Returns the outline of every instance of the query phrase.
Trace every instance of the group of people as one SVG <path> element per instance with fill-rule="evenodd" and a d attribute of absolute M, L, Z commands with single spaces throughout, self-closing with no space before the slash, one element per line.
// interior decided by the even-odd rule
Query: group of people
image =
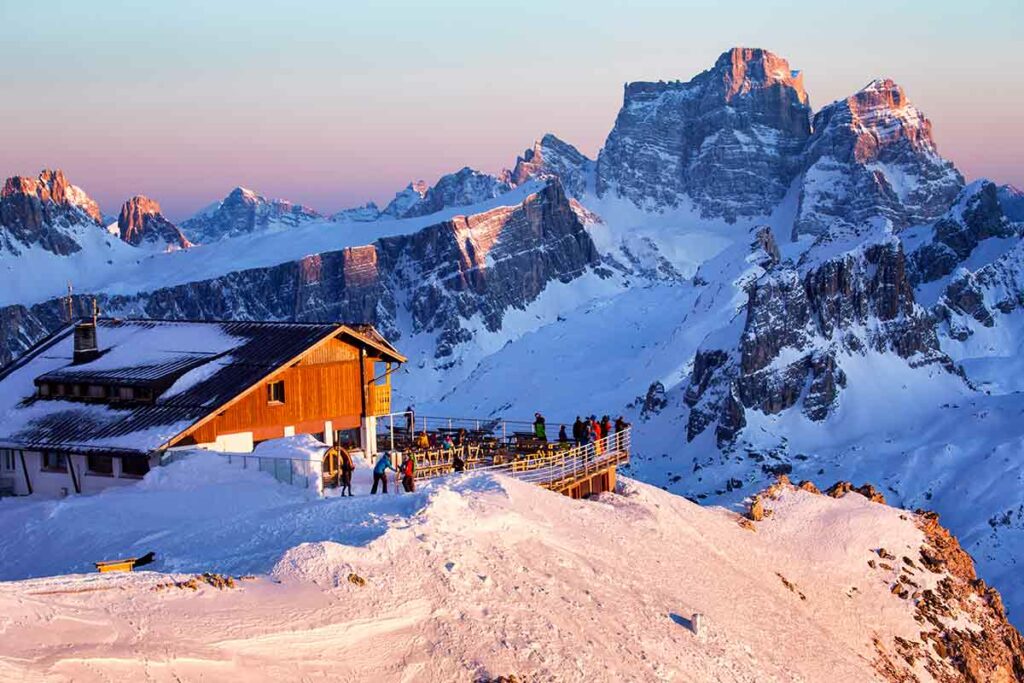
<path fill-rule="evenodd" d="M 397 472 L 400 476 L 402 488 L 407 492 L 413 492 L 415 488 L 415 459 L 412 453 L 405 453 L 402 462 L 396 467 L 392 462 L 390 452 L 384 451 L 379 456 L 373 471 L 373 480 L 370 493 L 373 495 L 377 494 L 379 485 L 384 494 L 388 494 L 388 478 L 387 471 Z"/>
<path fill-rule="evenodd" d="M 572 441 L 576 447 L 597 442 L 612 434 L 624 431 L 629 425 L 622 416 L 612 421 L 609 415 L 604 415 L 599 421 L 595 414 L 584 418 L 577 416 L 572 427 Z M 539 412 L 535 412 L 534 434 L 538 439 L 547 440 L 546 424 L 545 417 Z M 568 443 L 570 439 L 564 424 L 559 427 L 558 439 L 559 443 Z"/>
<path fill-rule="evenodd" d="M 629 425 L 621 415 L 613 423 L 608 415 L 604 415 L 599 421 L 595 415 L 583 418 L 577 416 L 572 429 L 572 439 L 576 447 L 596 442 L 615 433 L 623 432 Z M 560 440 L 568 440 L 563 429 L 560 435 Z M 567 438 L 562 439 L 563 435 Z"/>

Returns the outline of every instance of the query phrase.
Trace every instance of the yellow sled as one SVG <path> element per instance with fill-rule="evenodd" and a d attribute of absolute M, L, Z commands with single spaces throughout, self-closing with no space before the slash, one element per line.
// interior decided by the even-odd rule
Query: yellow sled
<path fill-rule="evenodd" d="M 155 553 L 151 552 L 140 557 L 128 558 L 96 562 L 94 564 L 98 572 L 102 573 L 115 572 L 132 572 L 136 566 L 143 566 L 152 562 L 155 558 Z"/>

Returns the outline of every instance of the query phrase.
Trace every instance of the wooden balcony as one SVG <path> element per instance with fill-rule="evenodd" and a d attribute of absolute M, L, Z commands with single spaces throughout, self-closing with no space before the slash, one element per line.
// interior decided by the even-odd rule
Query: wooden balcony
<path fill-rule="evenodd" d="M 391 413 L 391 387 L 389 382 L 385 384 L 371 384 L 367 386 L 367 399 L 366 403 L 368 416 L 384 416 Z"/>

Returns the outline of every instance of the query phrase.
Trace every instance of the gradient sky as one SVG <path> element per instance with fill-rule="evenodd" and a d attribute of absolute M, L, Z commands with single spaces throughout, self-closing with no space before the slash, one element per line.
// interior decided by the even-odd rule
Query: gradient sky
<path fill-rule="evenodd" d="M 849 94 L 879 75 L 894 78 L 933 122 L 939 149 L 969 177 L 986 176 L 1024 186 L 1024 52 L 1019 43 L 1024 23 L 1022 0 L 933 1 L 783 2 L 769 0 L 717 2 L 610 2 L 565 0 L 389 2 L 263 1 L 85 2 L 0 0 L 0 62 L 3 68 L 0 114 L 0 175 L 34 174 L 44 167 L 60 167 L 113 215 L 126 197 L 140 192 L 158 199 L 171 219 L 181 220 L 239 184 L 330 212 L 371 199 L 384 203 L 413 177 L 429 180 L 465 165 L 493 172 L 509 165 L 533 140 L 549 130 L 594 156 L 614 122 L 626 80 L 688 79 L 711 65 L 719 54 L 734 44 L 769 48 L 803 71 L 814 109 Z"/>

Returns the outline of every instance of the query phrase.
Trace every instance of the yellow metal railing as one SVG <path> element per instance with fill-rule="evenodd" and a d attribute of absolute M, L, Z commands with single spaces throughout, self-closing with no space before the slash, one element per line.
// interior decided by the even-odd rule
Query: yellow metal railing
<path fill-rule="evenodd" d="M 556 491 L 562 491 L 577 483 L 609 469 L 629 462 L 631 446 L 631 427 L 582 446 L 559 448 L 551 443 L 547 449 L 528 455 L 512 456 L 510 461 L 477 467 L 470 465 L 467 469 L 498 472 Z M 440 450 L 441 456 L 437 458 L 426 457 L 424 466 L 417 471 L 417 478 L 428 479 L 447 475 L 452 472 L 450 452 Z"/>

